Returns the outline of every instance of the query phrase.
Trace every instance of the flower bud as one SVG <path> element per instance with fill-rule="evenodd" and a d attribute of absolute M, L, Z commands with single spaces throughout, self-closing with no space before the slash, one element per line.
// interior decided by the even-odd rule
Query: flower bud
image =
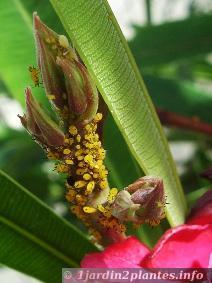
<path fill-rule="evenodd" d="M 63 111 L 65 104 L 65 95 L 64 95 L 66 91 L 64 83 L 63 72 L 56 63 L 56 58 L 58 55 L 58 51 L 57 51 L 59 43 L 58 42 L 58 35 L 41 22 L 39 17 L 34 13 L 34 25 L 35 39 L 37 54 L 37 60 L 41 73 L 43 82 L 47 97 L 52 97 L 51 102 L 57 110 Z"/>
<path fill-rule="evenodd" d="M 92 120 L 97 112 L 98 106 L 98 92 L 87 71 L 83 64 L 81 63 L 74 50 L 69 45 L 68 39 L 63 35 L 58 35 L 41 22 L 40 18 L 34 13 L 34 24 L 35 36 L 37 51 L 37 58 L 47 96 L 51 101 L 51 103 L 55 106 L 63 120 L 69 120 L 70 123 L 88 121 Z"/>
<path fill-rule="evenodd" d="M 135 213 L 140 207 L 140 205 L 138 204 L 134 204 L 132 200 L 131 199 L 131 195 L 125 190 L 123 190 L 118 193 L 114 203 L 112 206 L 112 215 L 117 218 L 121 221 L 123 222 L 126 221 L 134 221 L 134 220 L 136 217 Z"/>
<path fill-rule="evenodd" d="M 123 190 L 119 192 L 112 206 L 112 214 L 116 217 L 122 221 L 131 221 L 138 224 L 144 223 L 148 223 L 153 226 L 159 224 L 161 219 L 165 217 L 165 210 L 164 212 L 165 204 L 165 198 L 163 184 L 162 180 L 158 178 L 148 176 L 139 179 L 132 184 L 128 186 L 126 190 Z"/>
<path fill-rule="evenodd" d="M 66 90 L 68 102 L 68 106 L 71 111 L 79 117 L 77 120 L 80 121 L 86 120 L 90 121 L 94 117 L 97 112 L 98 104 L 98 95 L 97 90 L 95 86 L 92 82 L 88 74 L 86 69 L 79 61 L 75 60 L 70 60 L 58 57 L 56 62 L 62 69 L 64 73 L 66 86 Z"/>
<path fill-rule="evenodd" d="M 65 136 L 59 127 L 45 112 L 33 96 L 30 88 L 26 88 L 25 92 L 26 98 L 26 114 L 23 116 L 19 116 L 23 126 L 25 127 L 30 134 L 34 136 L 37 141 L 44 146 L 53 147 L 55 147 L 63 145 Z"/>

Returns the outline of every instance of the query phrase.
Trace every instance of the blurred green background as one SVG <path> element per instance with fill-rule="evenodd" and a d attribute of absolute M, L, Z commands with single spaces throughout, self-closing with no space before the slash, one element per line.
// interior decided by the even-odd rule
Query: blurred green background
<path fill-rule="evenodd" d="M 199 175 L 211 166 L 212 156 L 211 144 L 212 136 L 212 33 L 212 6 L 211 1 L 186 1 L 186 16 L 180 20 L 162 18 L 159 24 L 154 21 L 153 5 L 157 2 L 152 0 L 140 1 L 143 5 L 142 15 L 145 15 L 142 26 L 138 25 L 131 25 L 132 35 L 128 38 L 129 44 L 156 108 L 185 117 L 190 121 L 190 127 L 182 129 L 181 125 L 175 127 L 169 123 L 165 129 L 184 189 L 190 206 L 211 186 L 209 180 L 203 178 Z M 22 128 L 16 115 L 23 113 L 24 105 L 24 87 L 32 84 L 28 70 L 29 65 L 36 65 L 34 42 L 32 31 L 32 12 L 37 11 L 43 21 L 60 34 L 64 34 L 63 28 L 48 1 L 36 0 L 11 0 L 0 2 L 1 41 L 0 46 L 0 168 L 6 172 L 59 213 L 85 231 L 83 226 L 68 211 L 68 207 L 64 198 L 64 182 L 65 176 L 60 176 L 53 170 L 55 165 L 46 159 L 42 150 Z M 132 157 L 110 114 L 108 114 L 104 130 L 104 141 L 107 152 L 107 165 L 110 172 L 109 180 L 112 187 L 116 186 L 120 189 L 128 185 L 143 174 Z M 154 244 L 168 224 L 164 222 L 161 226 L 152 230 L 146 226 L 136 232 L 130 226 L 128 230 L 136 234 L 150 245 Z M 210 133 L 190 129 L 196 120 L 210 129 Z M 46 102 L 43 88 L 32 88 L 36 96 L 45 106 Z M 171 15 L 176 8 L 176 1 L 166 1 Z M 148 234 L 153 236 L 149 239 L 144 235 Z M 114 138 L 111 144 L 111 134 Z"/>

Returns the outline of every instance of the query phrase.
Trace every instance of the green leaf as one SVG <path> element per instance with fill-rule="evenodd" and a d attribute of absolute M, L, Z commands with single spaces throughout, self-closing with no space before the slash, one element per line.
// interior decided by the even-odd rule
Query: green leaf
<path fill-rule="evenodd" d="M 1 32 L 0 59 L 0 76 L 6 86 L 12 95 L 16 98 L 24 105 L 24 90 L 25 86 L 31 83 L 29 74 L 28 70 L 28 66 L 35 63 L 35 59 L 33 58 L 33 54 L 35 51 L 33 40 L 34 42 L 32 31 L 32 21 L 28 14 L 25 11 L 21 4 L 19 0 L 14 0 L 10 1 L 0 1 L 0 15 L 2 28 Z"/>
<path fill-rule="evenodd" d="M 208 53 L 212 51 L 212 35 L 211 31 L 212 21 L 212 15 L 204 15 L 206 16 L 193 17 L 180 21 L 161 24 L 156 26 L 136 27 L 136 35 L 133 40 L 130 41 L 129 45 L 135 57 L 137 63 L 142 67 L 147 67 L 159 64 L 164 64 L 174 60 L 187 59 L 187 58 Z"/>
<path fill-rule="evenodd" d="M 138 163 L 144 172 L 149 175 L 159 176 L 164 179 L 166 193 L 169 204 L 167 207 L 167 216 L 172 226 L 184 223 L 185 211 L 185 200 L 172 158 L 162 129 L 160 123 L 131 53 L 108 4 L 105 0 L 100 1 L 92 0 L 51 0 L 51 1 L 74 45 L 91 74 L 98 88 L 110 110 L 116 123 L 125 139 L 127 144 Z M 111 143 L 113 143 L 113 137 L 111 133 Z"/>
<path fill-rule="evenodd" d="M 60 33 L 64 34 L 64 29 L 55 12 L 55 11 L 49 1 L 45 1 L 45 5 L 43 1 L 44 0 L 19 0 L 20 2 L 23 6 L 26 12 L 32 20 L 32 13 L 36 11 L 42 18 L 46 25 L 51 25 L 54 30 L 58 33 Z M 34 56 L 36 55 L 34 54 L 33 54 Z"/>
<path fill-rule="evenodd" d="M 105 123 L 104 130 L 104 146 L 107 152 L 106 157 L 106 166 L 109 170 L 109 183 L 111 187 L 117 187 L 118 189 L 122 189 L 132 183 L 136 180 L 144 175 L 137 163 L 134 159 L 129 150 L 119 130 L 116 126 L 114 120 L 110 114 Z M 111 142 L 111 133 L 113 133 L 113 142 Z"/>
<path fill-rule="evenodd" d="M 0 260 L 1 263 L 37 278 L 45 282 L 60 282 L 61 278 L 61 273 L 62 267 L 77 267 L 85 253 L 97 250 L 83 234 L 65 220 L 58 216 L 35 196 L 30 193 L 24 188 L 4 173 L 0 171 Z"/>
<path fill-rule="evenodd" d="M 206 122 L 212 123 L 211 108 L 212 102 L 212 98 L 211 93 L 204 91 L 196 86 L 195 84 L 189 81 L 180 81 L 176 79 L 170 79 L 153 76 L 147 75 L 144 78 L 144 79 L 150 93 L 153 101 L 156 106 L 166 110 L 187 116 L 193 116 L 197 117 Z"/>
<path fill-rule="evenodd" d="M 62 30 L 61 24 L 56 19 L 54 10 L 48 1 L 44 3 L 40 0 L 12 0 L 10 1 L 0 1 L 0 15 L 2 28 L 1 32 L 0 59 L 0 77 L 7 88 L 12 97 L 16 98 L 23 106 L 25 102 L 24 93 L 25 86 L 34 86 L 27 68 L 31 65 L 37 66 L 33 32 L 32 29 L 32 11 L 38 11 L 42 17 L 46 20 L 47 24 L 52 24 L 58 31 Z M 33 91 L 41 102 L 47 106 L 47 99 L 45 99 L 45 95 L 42 88 L 33 88 Z"/>
<path fill-rule="evenodd" d="M 211 186 L 207 186 L 209 187 L 204 187 L 193 191 L 189 193 L 186 195 L 186 199 L 190 208 L 193 207 L 200 197 L 202 197 L 207 191 L 211 190 Z"/>
<path fill-rule="evenodd" d="M 146 15 L 146 17 L 147 25 L 151 25 L 152 19 L 151 10 L 152 2 L 151 4 L 152 0 L 145 0 Z"/>
<path fill-rule="evenodd" d="M 134 234 L 144 243 L 150 248 L 153 248 L 156 244 L 160 238 L 164 233 L 165 231 L 162 229 L 161 224 L 155 227 L 150 227 L 149 225 L 145 224 L 144 224 L 140 226 L 140 227 L 135 230 L 134 229 Z"/>

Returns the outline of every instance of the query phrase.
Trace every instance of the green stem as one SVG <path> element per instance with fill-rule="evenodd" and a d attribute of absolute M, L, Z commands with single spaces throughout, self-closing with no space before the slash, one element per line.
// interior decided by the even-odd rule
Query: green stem
<path fill-rule="evenodd" d="M 151 25 L 152 21 L 151 12 L 151 3 L 152 5 L 151 0 L 146 0 L 145 2 L 146 8 L 146 12 L 147 24 L 150 25 Z"/>

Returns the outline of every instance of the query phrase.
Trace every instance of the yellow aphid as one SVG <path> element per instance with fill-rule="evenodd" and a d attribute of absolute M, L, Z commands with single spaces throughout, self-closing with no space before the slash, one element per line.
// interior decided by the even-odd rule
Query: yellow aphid
<path fill-rule="evenodd" d="M 101 189 L 105 189 L 107 186 L 107 182 L 108 181 L 104 180 L 100 182 L 100 187 Z"/>
<path fill-rule="evenodd" d="M 111 216 L 111 212 L 110 212 L 109 208 L 104 207 L 103 205 L 99 204 L 97 207 L 100 212 L 102 212 L 105 217 L 110 217 Z"/>
<path fill-rule="evenodd" d="M 72 145 L 74 143 L 74 139 L 70 138 L 69 141 L 69 145 Z"/>
<path fill-rule="evenodd" d="M 103 160 L 97 160 L 97 165 L 101 166 L 101 168 L 106 168 L 102 166 L 103 164 Z"/>
<path fill-rule="evenodd" d="M 159 201 L 157 201 L 156 204 L 158 208 L 160 208 L 164 207 L 164 203 L 163 203 Z"/>
<path fill-rule="evenodd" d="M 76 181 L 74 185 L 75 188 L 80 188 L 84 187 L 87 183 L 85 181 L 81 180 L 80 181 Z"/>
<path fill-rule="evenodd" d="M 76 193 L 74 190 L 69 190 L 67 194 L 66 195 L 66 199 L 70 202 L 72 202 L 74 200 Z"/>
<path fill-rule="evenodd" d="M 94 181 L 90 181 L 87 185 L 86 192 L 89 194 L 93 192 L 91 191 L 93 191 L 95 186 L 95 182 Z"/>
<path fill-rule="evenodd" d="M 39 73 L 40 73 L 39 69 L 38 69 L 33 66 L 29 66 L 29 67 L 28 69 L 31 75 L 31 78 L 33 82 L 35 87 L 38 86 L 38 88 L 41 83 L 39 77 Z"/>
<path fill-rule="evenodd" d="M 57 172 L 60 173 L 67 173 L 68 171 L 68 166 L 67 166 L 63 164 L 57 164 L 56 167 Z"/>
<path fill-rule="evenodd" d="M 97 209 L 93 207 L 85 206 L 84 208 L 83 206 L 83 211 L 86 213 L 94 213 L 98 210 Z"/>
<path fill-rule="evenodd" d="M 103 115 L 101 114 L 103 113 L 97 113 L 94 118 L 95 123 L 96 122 L 100 122 L 98 121 L 102 120 Z"/>
<path fill-rule="evenodd" d="M 90 143 L 86 142 L 85 145 L 86 148 L 91 149 L 95 146 L 94 145 Z"/>
<path fill-rule="evenodd" d="M 96 132 L 97 128 L 97 125 L 94 125 L 92 130 L 94 131 L 92 132 Z"/>
<path fill-rule="evenodd" d="M 77 194 L 75 198 L 76 198 L 76 200 L 79 204 L 84 205 L 85 204 L 87 199 L 86 198 L 85 196 L 78 194 Z"/>
<path fill-rule="evenodd" d="M 85 155 L 90 153 L 90 150 L 88 149 L 84 149 L 84 151 L 83 151 Z"/>
<path fill-rule="evenodd" d="M 98 151 L 99 157 L 102 159 L 106 158 L 105 157 L 105 150 L 100 148 Z"/>
<path fill-rule="evenodd" d="M 56 98 L 55 95 L 47 95 L 47 98 L 50 100 L 54 100 Z"/>
<path fill-rule="evenodd" d="M 83 179 L 87 181 L 91 179 L 91 175 L 87 173 L 83 175 Z"/>
<path fill-rule="evenodd" d="M 65 141 L 66 144 L 72 145 L 74 142 L 74 140 L 72 138 L 68 139 L 70 138 L 66 138 Z"/>
<path fill-rule="evenodd" d="M 74 164 L 73 160 L 69 159 L 67 159 L 66 158 L 65 163 L 69 165 L 73 165 Z"/>
<path fill-rule="evenodd" d="M 93 142 L 93 135 L 91 134 L 87 134 L 89 135 L 85 135 L 85 139 L 89 141 L 89 142 Z"/>
<path fill-rule="evenodd" d="M 99 172 L 100 178 L 104 179 L 105 178 L 107 177 L 108 173 L 108 171 L 106 170 L 100 170 Z"/>
<path fill-rule="evenodd" d="M 86 131 L 90 132 L 92 129 L 91 125 L 87 124 L 85 127 Z"/>
<path fill-rule="evenodd" d="M 80 142 L 81 141 L 81 137 L 78 133 L 76 137 L 77 142 Z"/>
<path fill-rule="evenodd" d="M 95 140 L 98 140 L 99 139 L 99 135 L 98 134 L 94 134 L 93 136 Z"/>
<path fill-rule="evenodd" d="M 78 212 L 79 214 L 80 210 L 79 206 L 75 205 L 73 205 L 72 207 L 71 205 L 71 210 L 72 212 L 77 214 Z"/>
<path fill-rule="evenodd" d="M 114 201 L 116 196 L 118 192 L 118 189 L 116 188 L 112 188 L 109 192 L 109 194 L 108 199 L 107 199 L 109 203 L 113 203 L 113 201 Z"/>
<path fill-rule="evenodd" d="M 81 155 L 82 155 L 83 151 L 84 150 L 80 149 L 75 152 L 75 156 L 77 157 Z"/>
<path fill-rule="evenodd" d="M 85 158 L 84 157 L 83 155 L 80 156 L 79 157 L 78 155 L 77 160 L 81 161 Z"/>
<path fill-rule="evenodd" d="M 78 131 L 76 127 L 73 125 L 69 127 L 69 133 L 74 136 L 77 135 Z"/>
<path fill-rule="evenodd" d="M 66 145 L 67 144 L 69 144 L 69 139 L 67 137 L 65 140 Z"/>
<path fill-rule="evenodd" d="M 93 161 L 93 156 L 89 154 L 84 157 L 84 161 L 89 164 L 91 164 Z"/>
<path fill-rule="evenodd" d="M 80 168 L 76 170 L 76 174 L 78 175 L 82 175 L 86 173 L 87 169 Z"/>
<path fill-rule="evenodd" d="M 159 225 L 160 221 L 159 219 L 150 219 L 148 220 L 149 219 L 145 220 L 145 223 L 149 224 L 149 225 L 154 227 L 155 226 Z"/>
<path fill-rule="evenodd" d="M 104 205 L 99 204 L 97 207 L 100 212 L 104 212 L 105 210 L 106 209 L 102 206 Z"/>
<path fill-rule="evenodd" d="M 78 167 L 82 167 L 80 168 L 85 167 L 85 163 L 82 161 L 81 160 L 78 164 Z"/>
<path fill-rule="evenodd" d="M 98 173 L 94 173 L 93 176 L 93 178 L 96 178 L 94 179 L 99 178 L 99 174 Z"/>
<path fill-rule="evenodd" d="M 63 152 L 63 154 L 67 155 L 71 153 L 71 150 L 69 149 L 64 149 Z"/>
<path fill-rule="evenodd" d="M 52 153 L 54 152 L 49 151 L 47 154 L 48 159 L 53 160 L 60 158 L 58 157 L 60 156 L 56 153 Z"/>
<path fill-rule="evenodd" d="M 59 43 L 62 47 L 67 48 L 69 47 L 69 43 L 67 37 L 64 35 L 59 35 L 59 40 L 58 38 L 59 42 Z"/>

